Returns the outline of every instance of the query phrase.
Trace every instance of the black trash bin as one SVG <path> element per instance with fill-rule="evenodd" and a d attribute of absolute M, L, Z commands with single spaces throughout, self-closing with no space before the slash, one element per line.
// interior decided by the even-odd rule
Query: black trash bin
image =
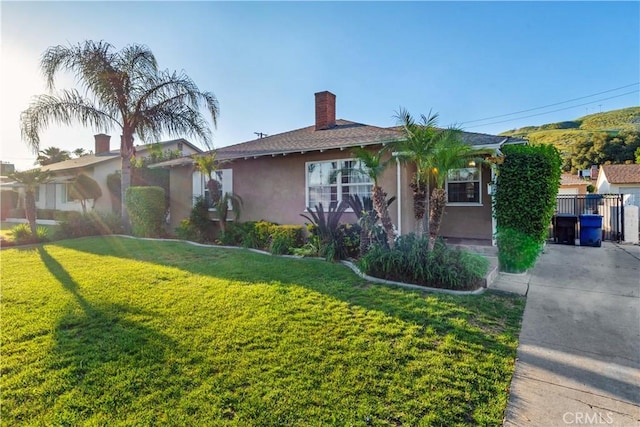
<path fill-rule="evenodd" d="M 601 215 L 587 214 L 582 214 L 580 217 L 580 245 L 584 246 L 601 247 L 602 231 L 602 221 L 603 217 Z"/>
<path fill-rule="evenodd" d="M 578 219 L 577 215 L 560 213 L 555 215 L 553 218 L 553 226 L 554 242 L 560 244 L 575 245 L 576 233 L 576 226 Z"/>

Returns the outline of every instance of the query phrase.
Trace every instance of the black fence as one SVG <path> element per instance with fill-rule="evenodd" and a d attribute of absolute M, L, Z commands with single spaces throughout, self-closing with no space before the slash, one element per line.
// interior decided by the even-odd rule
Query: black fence
<path fill-rule="evenodd" d="M 622 194 L 589 194 L 585 195 L 561 195 L 557 197 L 557 203 L 556 212 L 558 216 L 573 215 L 579 218 L 579 215 L 586 214 L 595 214 L 603 216 L 602 227 L 602 240 L 607 240 L 619 242 L 623 240 L 624 232 L 624 206 Z M 550 230 L 550 238 L 554 238 L 552 227 Z M 577 225 L 579 228 L 579 220 Z"/>

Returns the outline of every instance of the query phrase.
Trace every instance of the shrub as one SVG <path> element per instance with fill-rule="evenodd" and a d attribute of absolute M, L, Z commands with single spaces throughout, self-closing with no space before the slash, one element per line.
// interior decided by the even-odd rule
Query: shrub
<path fill-rule="evenodd" d="M 83 174 L 79 174 L 73 181 L 69 189 L 69 196 L 74 200 L 79 200 L 81 204 L 83 212 L 86 212 L 86 202 L 89 198 L 93 200 L 93 205 L 95 206 L 95 200 L 102 196 L 102 191 L 98 183 L 93 179 L 87 175 Z"/>
<path fill-rule="evenodd" d="M 37 235 L 34 237 L 32 234 L 29 224 L 20 224 L 11 229 L 11 233 L 13 237 L 15 244 L 21 245 L 26 244 L 45 242 L 49 240 L 49 230 L 45 227 L 37 227 L 36 231 Z"/>
<path fill-rule="evenodd" d="M 488 261 L 482 256 L 447 247 L 443 242 L 437 241 L 432 251 L 428 250 L 429 241 L 428 236 L 419 238 L 412 234 L 398 237 L 394 248 L 390 249 L 380 244 L 373 244 L 368 252 L 360 261 L 360 266 L 364 272 L 375 277 L 432 287 L 452 289 L 474 289 L 481 286 L 488 267 Z"/>
<path fill-rule="evenodd" d="M 213 223 L 210 219 L 209 214 L 209 205 L 206 199 L 201 196 L 197 196 L 193 207 L 190 214 L 188 226 L 193 228 L 192 229 L 195 233 L 193 240 L 201 242 L 213 242 L 215 237 L 215 229 Z"/>
<path fill-rule="evenodd" d="M 251 245 L 245 245 L 245 241 L 247 238 L 248 233 L 252 230 L 254 222 L 246 222 L 242 223 L 236 222 L 229 222 L 224 232 L 222 232 L 219 238 L 221 244 L 229 246 L 245 246 L 249 247 Z"/>
<path fill-rule="evenodd" d="M 500 239 L 498 257 L 501 266 L 533 266 L 538 255 L 540 246 L 546 238 L 549 226 L 556 207 L 556 198 L 559 187 L 562 161 L 557 149 L 550 145 L 509 145 L 504 147 L 505 160 L 498 168 L 497 184 L 493 204 Z M 520 254 L 517 250 L 524 250 L 527 254 Z"/>
<path fill-rule="evenodd" d="M 270 240 L 269 253 L 283 255 L 292 253 L 292 249 L 302 246 L 304 239 L 302 226 L 290 225 L 274 225 L 271 227 L 269 240 Z"/>
<path fill-rule="evenodd" d="M 61 211 L 58 210 L 54 211 L 54 217 L 53 219 L 59 222 L 66 221 L 68 217 L 69 214 L 75 211 Z"/>
<path fill-rule="evenodd" d="M 185 219 L 180 222 L 179 226 L 175 230 L 176 237 L 183 240 L 194 241 L 198 241 L 198 230 L 194 227 L 189 219 Z"/>
<path fill-rule="evenodd" d="M 133 236 L 146 237 L 159 237 L 164 235 L 164 229 L 166 213 L 165 198 L 165 192 L 163 188 L 150 186 L 151 187 L 129 187 L 126 192 L 125 197 L 125 202 L 131 223 Z"/>
<path fill-rule="evenodd" d="M 53 209 L 37 209 L 36 214 L 37 218 L 40 219 L 47 220 L 51 220 L 55 219 L 55 212 L 57 212 Z"/>
<path fill-rule="evenodd" d="M 57 238 L 63 239 L 97 235 L 122 234 L 123 230 L 120 218 L 117 214 L 111 213 L 103 213 L 94 211 L 84 214 L 73 211 L 69 211 L 65 213 L 66 220 L 60 221 Z"/>
<path fill-rule="evenodd" d="M 322 202 L 315 206 L 315 213 L 312 209 L 308 209 L 309 215 L 303 214 L 300 215 L 310 221 L 313 226 L 311 231 L 318 240 L 319 255 L 329 260 L 336 260 L 348 258 L 343 249 L 344 247 L 340 241 L 341 237 L 339 232 L 340 220 L 342 215 L 348 207 L 348 203 L 342 202 L 339 204 L 330 204 L 328 211 L 325 213 Z"/>

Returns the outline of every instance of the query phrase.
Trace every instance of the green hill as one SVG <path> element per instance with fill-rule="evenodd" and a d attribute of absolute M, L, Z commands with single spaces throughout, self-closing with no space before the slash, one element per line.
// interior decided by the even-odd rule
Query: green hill
<path fill-rule="evenodd" d="M 532 144 L 552 144 L 559 149 L 565 159 L 564 170 L 569 171 L 586 168 L 591 164 L 602 164 L 606 162 L 617 163 L 624 163 L 634 160 L 634 154 L 640 145 L 640 107 L 630 107 L 622 109 L 588 115 L 573 120 L 546 124 L 538 126 L 529 126 L 504 132 L 499 135 L 527 138 Z"/>

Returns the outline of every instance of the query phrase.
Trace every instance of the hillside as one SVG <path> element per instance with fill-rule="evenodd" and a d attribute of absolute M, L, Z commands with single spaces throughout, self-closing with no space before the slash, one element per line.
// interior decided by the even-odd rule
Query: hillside
<path fill-rule="evenodd" d="M 532 144 L 551 144 L 557 147 L 563 155 L 565 161 L 564 170 L 569 171 L 586 168 L 591 164 L 601 164 L 606 162 L 621 163 L 634 160 L 636 151 L 640 145 L 640 107 L 630 107 L 622 109 L 588 115 L 573 120 L 546 124 L 538 126 L 529 126 L 504 132 L 499 135 L 527 138 Z"/>

